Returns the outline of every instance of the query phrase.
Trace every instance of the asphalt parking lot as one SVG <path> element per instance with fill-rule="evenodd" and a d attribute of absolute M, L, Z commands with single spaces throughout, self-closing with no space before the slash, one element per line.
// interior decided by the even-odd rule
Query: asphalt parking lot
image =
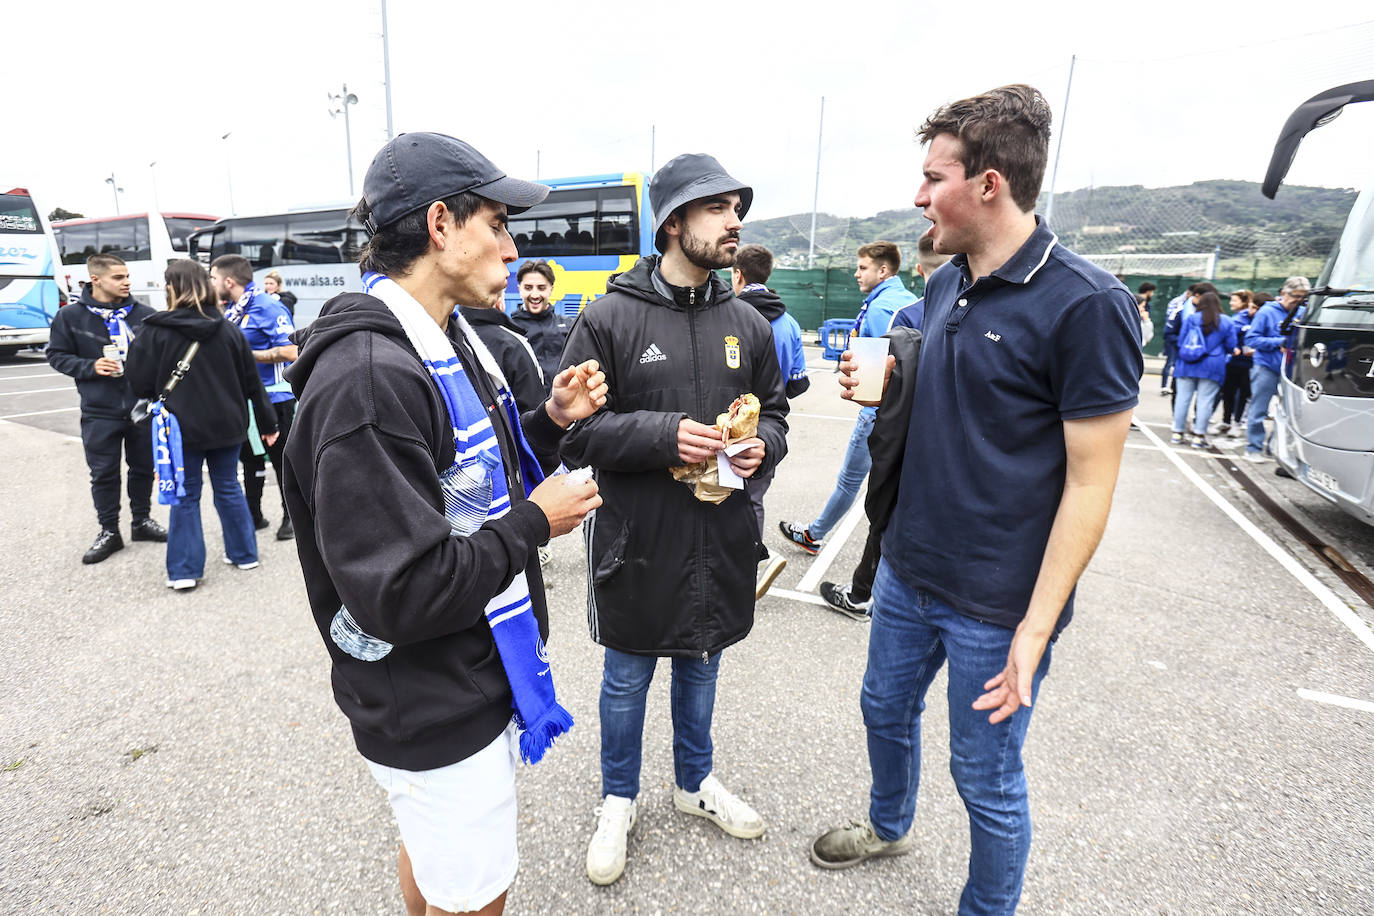
<path fill-rule="evenodd" d="M 262 541 L 263 567 L 247 572 L 215 565 L 200 588 L 185 594 L 165 590 L 161 546 L 135 543 L 97 567 L 79 564 L 95 530 L 70 381 L 25 356 L 0 363 L 0 635 L 0 913 L 399 913 L 395 825 L 330 696 L 327 659 L 309 614 L 292 543 Z M 1365 642 L 1374 613 L 1246 498 L 1216 458 L 1159 444 L 1169 404 L 1147 375 L 1106 538 L 1080 584 L 1077 615 L 1059 643 L 1035 712 L 1026 753 L 1035 831 L 1021 913 L 1374 913 L 1374 641 Z M 806 846 L 819 831 L 865 814 L 869 773 L 858 703 L 868 629 L 815 603 L 816 582 L 846 576 L 858 559 L 866 526 L 858 517 L 847 539 L 813 559 L 782 544 L 775 521 L 814 518 L 829 492 L 855 410 L 837 398 L 828 368 L 812 350 L 813 389 L 794 403 L 788 455 L 767 498 L 769 546 L 790 560 L 773 593 L 761 600 L 752 636 L 724 654 L 715 720 L 716 774 L 769 821 L 763 839 L 741 842 L 674 810 L 665 665 L 650 692 L 640 813 L 623 879 L 607 889 L 591 886 L 582 869 L 599 787 L 597 704 L 601 655 L 586 633 L 584 554 L 578 535 L 556 540 L 548 576 L 553 635 L 549 651 L 562 698 L 579 723 L 539 764 L 519 772 L 521 871 L 509 897 L 508 913 L 952 913 L 966 872 L 968 824 L 949 775 L 943 677 L 930 690 L 914 854 L 839 873 L 812 868 Z M 1264 488 L 1367 571 L 1374 558 L 1374 530 L 1342 516 L 1267 465 L 1249 469 Z M 1206 494 L 1209 487 L 1312 578 L 1304 581 Z M 217 550 L 217 521 L 207 505 L 208 550 Z M 1342 620 L 1324 594 L 1349 610 Z"/>

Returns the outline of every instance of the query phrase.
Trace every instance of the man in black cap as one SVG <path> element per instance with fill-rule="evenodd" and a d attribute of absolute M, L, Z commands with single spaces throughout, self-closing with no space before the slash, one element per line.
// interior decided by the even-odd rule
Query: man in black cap
<path fill-rule="evenodd" d="M 787 402 L 767 319 L 741 300 L 715 271 L 734 264 L 741 225 L 754 193 L 707 155 L 689 154 L 672 159 L 650 181 L 658 255 L 641 258 L 632 269 L 609 280 L 607 294 L 586 307 L 569 335 L 561 362 L 566 368 L 590 359 L 603 367 L 611 391 L 605 409 L 570 429 L 559 448 L 567 464 L 593 466 L 606 503 L 587 524 L 591 636 L 606 649 L 600 700 L 603 800 L 587 856 L 587 875 L 596 884 L 611 884 L 624 872 L 628 831 L 635 823 L 646 695 L 659 657 L 671 657 L 676 808 L 709 820 L 734 837 L 761 837 L 765 822 L 749 805 L 728 791 L 713 773 L 711 722 L 721 650 L 743 639 L 752 628 L 759 530 L 741 479 L 772 470 L 785 454 Z M 757 434 L 727 451 L 715 418 L 748 392 L 760 401 Z M 671 468 L 708 461 L 723 481 L 740 485 L 717 504 L 697 498 L 691 485 L 675 479 Z"/>
<path fill-rule="evenodd" d="M 592 414 L 605 399 L 604 378 L 592 362 L 559 373 L 548 401 L 520 415 L 494 361 L 455 307 L 499 305 L 516 251 L 506 227 L 507 216 L 542 200 L 548 188 L 509 178 L 470 145 L 440 134 L 410 133 L 389 142 L 371 163 L 356 213 L 371 235 L 360 256 L 366 293 L 343 293 L 325 304 L 318 319 L 294 336 L 301 352 L 287 375 L 300 404 L 285 458 L 284 489 L 312 612 L 331 658 L 335 699 L 352 724 L 355 743 L 391 804 L 403 838 L 398 867 L 407 913 L 500 912 L 518 866 L 514 777 L 517 731 L 520 755 L 533 762 L 572 721 L 556 702 L 546 649 L 548 615 L 536 548 L 575 527 L 600 502 L 595 483 L 566 476 L 539 482 L 557 463 L 557 445 L 569 425 Z"/>

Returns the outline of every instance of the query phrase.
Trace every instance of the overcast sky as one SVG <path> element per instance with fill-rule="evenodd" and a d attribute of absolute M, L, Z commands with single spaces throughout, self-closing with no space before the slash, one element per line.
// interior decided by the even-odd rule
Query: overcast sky
<path fill-rule="evenodd" d="M 912 131 L 939 104 L 1005 83 L 1028 82 L 1045 92 L 1065 133 L 1057 189 L 1114 184 L 1168 185 L 1212 178 L 1261 180 L 1277 132 L 1293 107 L 1321 89 L 1374 75 L 1374 8 L 1362 0 L 1220 2 L 930 4 L 873 0 L 864 4 L 591 2 L 585 3 L 388 0 L 394 130 L 436 130 L 464 138 L 517 177 L 553 177 L 648 169 L 661 164 L 680 152 L 709 152 L 756 191 L 753 217 L 809 212 L 815 183 L 818 116 L 826 97 L 819 200 L 820 210 L 851 217 L 912 205 L 921 156 Z M 386 137 L 380 0 L 247 0 L 214 5 L 153 0 L 134 5 L 74 0 L 63 3 L 5 4 L 7 93 L 0 182 L 30 187 L 46 211 L 58 205 L 93 216 L 113 213 L 112 172 L 124 212 L 150 209 L 155 190 L 161 209 L 228 214 L 246 214 L 348 200 L 343 118 L 331 119 L 326 95 L 346 85 L 360 100 L 350 109 L 355 187 Z M 1289 177 L 1293 183 L 1360 188 L 1370 181 L 1374 104 L 1356 107 L 1308 140 Z M 1071 55 L 1078 55 L 1066 121 L 1062 120 Z"/>

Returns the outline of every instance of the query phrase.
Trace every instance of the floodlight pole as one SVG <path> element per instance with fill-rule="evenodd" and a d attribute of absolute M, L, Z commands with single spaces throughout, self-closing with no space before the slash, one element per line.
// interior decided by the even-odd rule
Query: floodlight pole
<path fill-rule="evenodd" d="M 226 170 L 231 215 L 236 215 L 236 208 L 234 202 L 232 179 L 232 166 L 230 154 L 230 147 L 227 141 L 232 132 L 227 132 L 219 138 L 225 142 Z"/>
<path fill-rule="evenodd" d="M 387 22 L 387 11 L 386 0 L 381 0 L 382 38 L 384 61 L 384 87 L 386 118 L 386 126 L 388 141 L 394 138 L 392 109 L 391 86 L 389 62 L 389 44 Z M 350 179 L 352 173 L 350 167 Z"/>
<path fill-rule="evenodd" d="M 115 211 L 116 215 L 120 215 L 118 192 L 123 189 L 118 187 L 114 172 L 103 181 L 111 185 L 115 203 Z"/>
<path fill-rule="evenodd" d="M 651 125 L 651 141 L 650 174 L 654 174 L 655 168 L 656 138 L 656 125 Z"/>
<path fill-rule="evenodd" d="M 1049 224 L 1053 211 L 1053 203 L 1058 170 L 1071 91 L 1073 74 L 1077 56 L 1072 54 L 1064 106 L 1061 113 L 1055 157 L 1051 178 L 1045 214 L 1045 222 Z"/>
<path fill-rule="evenodd" d="M 351 151 L 351 127 L 349 115 L 349 106 L 357 103 L 358 99 L 356 95 L 349 93 L 345 82 L 340 95 L 329 94 L 328 98 L 332 102 L 339 102 L 339 108 L 330 110 L 331 118 L 342 112 L 345 120 L 346 140 L 346 148 L 350 199 L 354 194 L 354 175 Z"/>
<path fill-rule="evenodd" d="M 814 266 L 814 253 L 820 176 L 824 110 L 824 98 L 822 95 L 820 109 L 820 120 L 818 128 L 817 160 L 815 186 L 813 196 L 813 209 L 811 221 L 809 246 L 808 251 L 808 270 Z"/>

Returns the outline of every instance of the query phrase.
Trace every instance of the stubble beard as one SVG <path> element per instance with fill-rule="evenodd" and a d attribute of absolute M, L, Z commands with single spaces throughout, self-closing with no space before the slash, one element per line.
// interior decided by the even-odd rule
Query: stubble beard
<path fill-rule="evenodd" d="M 679 240 L 684 257 L 696 267 L 707 270 L 714 270 L 732 267 L 736 260 L 736 252 L 724 249 L 723 245 L 726 240 L 738 241 L 738 236 L 731 234 L 726 235 L 714 247 L 703 239 L 684 229 Z"/>

